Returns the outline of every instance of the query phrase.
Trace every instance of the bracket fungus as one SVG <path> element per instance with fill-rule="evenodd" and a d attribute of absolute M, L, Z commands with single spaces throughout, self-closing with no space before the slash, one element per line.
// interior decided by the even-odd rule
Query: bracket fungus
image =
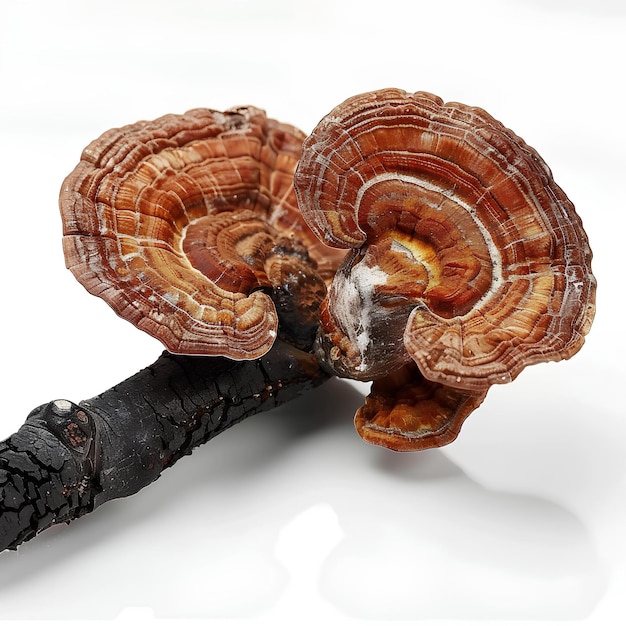
<path fill-rule="evenodd" d="M 320 301 L 342 255 L 320 243 L 302 220 L 293 191 L 293 172 L 300 155 L 304 134 L 295 128 L 268 118 L 262 110 L 252 107 L 240 107 L 222 112 L 202 108 L 108 131 L 84 149 L 81 161 L 64 182 L 59 200 L 64 229 L 63 245 L 67 266 L 88 291 L 101 297 L 121 316 L 160 340 L 171 353 L 219 355 L 238 360 L 258 358 L 270 349 L 280 329 L 297 330 L 304 343 L 316 331 Z"/>
<path fill-rule="evenodd" d="M 481 403 L 491 385 L 512 381 L 528 364 L 569 358 L 581 348 L 595 311 L 595 280 L 591 271 L 591 251 L 579 217 L 537 152 L 482 109 L 443 101 L 432 94 L 388 89 L 352 97 L 326 115 L 306 140 L 294 179 L 299 206 L 310 227 L 327 245 L 349 250 L 323 301 L 317 344 L 318 357 L 338 376 L 374 381 L 371 393 L 355 418 L 357 429 L 365 439 L 400 451 L 445 445 L 456 437 L 465 418 Z"/>
<path fill-rule="evenodd" d="M 74 520 L 111 499 L 128 496 L 153 481 L 182 456 L 248 416 L 290 401 L 334 375 L 372 381 L 372 390 L 354 419 L 358 431 L 367 441 L 400 451 L 445 445 L 456 437 L 466 417 L 482 402 L 491 385 L 512 381 L 528 364 L 568 358 L 580 349 L 593 320 L 595 291 L 590 248 L 578 215 L 538 154 L 483 110 L 455 103 L 445 104 L 434 95 L 389 89 L 350 98 L 322 120 L 310 137 L 250 106 L 220 112 L 198 109 L 108 131 L 84 150 L 80 163 L 63 183 L 60 198 L 66 264 L 89 292 L 102 297 L 118 314 L 162 341 L 168 350 L 155 363 L 103 393 L 78 403 L 58 399 L 33 409 L 20 429 L 0 444 L 0 550 L 16 547 L 52 524 Z"/>

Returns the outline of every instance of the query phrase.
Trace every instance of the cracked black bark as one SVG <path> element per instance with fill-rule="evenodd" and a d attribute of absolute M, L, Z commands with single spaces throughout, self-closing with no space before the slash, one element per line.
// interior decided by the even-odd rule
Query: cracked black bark
<path fill-rule="evenodd" d="M 270 352 L 259 360 L 237 362 L 222 358 L 177 356 L 165 353 L 152 365 L 100 395 L 77 404 L 64 400 L 56 400 L 33 410 L 19 431 L 0 444 L 0 550 L 12 549 L 55 523 L 68 522 L 90 512 L 108 500 L 131 495 L 158 478 L 162 471 L 201 444 L 250 415 L 267 410 L 296 397 L 327 379 L 312 354 L 278 340 Z"/>

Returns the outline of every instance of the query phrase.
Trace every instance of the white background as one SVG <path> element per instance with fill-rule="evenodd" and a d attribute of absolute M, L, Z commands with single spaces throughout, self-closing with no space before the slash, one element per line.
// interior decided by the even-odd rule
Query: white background
<path fill-rule="evenodd" d="M 0 438 L 13 433 L 33 407 L 58 397 L 78 400 L 93 396 L 155 360 L 162 348 L 86 292 L 63 266 L 57 192 L 87 143 L 111 127 L 200 106 L 217 109 L 251 103 L 309 132 L 330 109 L 354 93 L 390 86 L 425 91 L 487 109 L 540 152 L 579 211 L 591 240 L 599 285 L 596 322 L 581 353 L 569 362 L 529 368 L 513 384 L 492 390 L 482 407 L 467 421 L 458 440 L 442 450 L 400 455 L 363 444 L 353 431 L 352 416 L 364 389 L 336 380 L 301 401 L 238 426 L 194 453 L 136 497 L 111 503 L 69 526 L 52 529 L 13 553 L 0 554 L 0 621 L 62 619 L 237 620 L 229 623 L 318 623 L 331 620 L 437 620 L 436 624 L 577 621 L 599 624 L 626 617 L 626 432 L 623 311 L 625 132 L 626 3 L 619 0 L 338 1 L 150 0 L 67 1 L 7 0 L 0 3 L 0 152 L 2 387 Z"/>

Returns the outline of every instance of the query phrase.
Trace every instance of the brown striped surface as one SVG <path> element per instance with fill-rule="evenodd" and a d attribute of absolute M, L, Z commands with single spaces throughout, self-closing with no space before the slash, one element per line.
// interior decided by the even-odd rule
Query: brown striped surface
<path fill-rule="evenodd" d="M 591 251 L 579 217 L 537 152 L 482 109 L 443 101 L 434 95 L 389 89 L 352 97 L 328 114 L 306 140 L 295 176 L 296 193 L 304 217 L 316 234 L 330 245 L 353 250 L 339 268 L 322 308 L 322 329 L 318 339 L 320 356 L 340 375 L 363 380 L 381 379 L 414 362 L 425 380 L 472 394 L 484 394 L 491 385 L 512 381 L 528 364 L 569 358 L 581 348 L 595 311 L 595 280 L 591 271 Z"/>
<path fill-rule="evenodd" d="M 163 342 L 174 353 L 222 355 L 237 359 L 256 358 L 269 350 L 277 333 L 277 313 L 264 288 L 279 287 L 286 275 L 314 274 L 313 282 L 331 279 L 341 255 L 320 244 L 300 217 L 293 190 L 293 171 L 300 155 L 303 133 L 293 127 L 267 118 L 264 112 L 253 107 L 240 107 L 223 113 L 202 108 L 108 131 L 85 148 L 80 163 L 64 182 L 59 199 L 64 228 L 64 249 L 67 265 L 88 291 L 101 297 L 120 315 Z M 301 252 L 304 245 L 311 258 Z"/>

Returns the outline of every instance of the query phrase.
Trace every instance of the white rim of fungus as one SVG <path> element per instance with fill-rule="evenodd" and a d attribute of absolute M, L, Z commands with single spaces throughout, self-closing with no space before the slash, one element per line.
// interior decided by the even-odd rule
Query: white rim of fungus
<path fill-rule="evenodd" d="M 438 193 L 452 200 L 470 215 L 482 235 L 490 255 L 492 274 L 491 286 L 475 304 L 469 312 L 462 316 L 456 316 L 455 319 L 461 319 L 469 315 L 493 295 L 503 280 L 503 268 L 502 257 L 487 228 L 478 217 L 476 213 L 476 208 L 456 196 L 453 189 L 440 186 L 416 176 L 412 176 L 399 173 L 382 173 L 364 183 L 357 195 L 355 203 L 355 215 L 358 215 L 359 209 L 363 196 L 372 186 L 385 181 L 399 181 L 433 192 Z"/>

